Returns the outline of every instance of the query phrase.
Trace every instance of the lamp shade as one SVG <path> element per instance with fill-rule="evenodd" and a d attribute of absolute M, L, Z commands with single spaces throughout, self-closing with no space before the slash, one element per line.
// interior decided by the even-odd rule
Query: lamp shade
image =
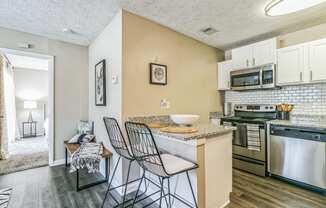
<path fill-rule="evenodd" d="M 36 109 L 37 107 L 37 101 L 24 101 L 24 109 Z"/>

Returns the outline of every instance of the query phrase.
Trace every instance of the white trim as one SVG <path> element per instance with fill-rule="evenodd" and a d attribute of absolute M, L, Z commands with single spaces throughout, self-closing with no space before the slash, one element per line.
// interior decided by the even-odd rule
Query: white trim
<path fill-rule="evenodd" d="M 58 159 L 60 160 L 56 160 L 51 163 L 49 163 L 49 166 L 54 167 L 52 166 L 57 166 L 65 164 L 65 159 Z M 68 161 L 70 164 L 70 160 L 68 157 Z"/>
<path fill-rule="evenodd" d="M 227 206 L 228 204 L 229 206 L 230 200 L 227 200 L 220 208 L 223 208 Z"/>
<path fill-rule="evenodd" d="M 43 54 L 18 50 L 11 49 L 7 48 L 0 48 L 1 51 L 5 53 L 10 53 L 10 54 L 26 56 L 37 58 L 48 59 L 49 63 L 48 73 L 49 73 L 49 96 L 48 100 L 49 110 L 49 133 L 48 137 L 49 145 L 49 165 L 51 166 L 53 165 L 50 165 L 55 163 L 54 158 L 54 135 L 55 137 L 54 128 L 54 119 L 55 121 L 54 112 L 54 56 Z"/>
<path fill-rule="evenodd" d="M 54 56 L 50 56 L 48 57 L 49 63 L 48 69 L 49 81 L 49 90 L 48 105 L 49 114 L 48 139 L 50 145 L 49 146 L 49 164 L 53 163 L 54 161 L 54 148 L 55 144 L 54 140 L 55 134 L 54 128 L 55 128 L 54 122 L 55 118 L 54 113 L 54 92 L 55 94 L 54 85 Z"/>

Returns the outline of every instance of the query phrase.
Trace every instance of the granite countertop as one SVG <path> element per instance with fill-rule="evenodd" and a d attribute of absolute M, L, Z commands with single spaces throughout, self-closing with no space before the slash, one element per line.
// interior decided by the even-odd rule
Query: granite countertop
<path fill-rule="evenodd" d="M 276 125 L 288 126 L 293 127 L 301 127 L 314 128 L 319 129 L 326 130 L 326 115 L 293 115 L 290 120 L 273 120 L 268 122 L 268 123 Z"/>
<path fill-rule="evenodd" d="M 185 140 L 191 140 L 203 138 L 212 137 L 217 137 L 231 132 L 235 129 L 233 127 L 229 127 L 219 126 L 208 123 L 204 124 L 199 124 L 192 126 L 198 129 L 198 131 L 194 133 L 184 134 L 180 134 L 163 132 L 156 128 L 157 129 L 153 128 L 151 129 L 153 134 L 156 135 L 160 135 L 178 139 Z"/>

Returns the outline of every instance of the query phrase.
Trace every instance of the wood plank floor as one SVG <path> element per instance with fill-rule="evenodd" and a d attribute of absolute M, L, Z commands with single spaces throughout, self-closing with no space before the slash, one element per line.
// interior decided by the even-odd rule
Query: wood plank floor
<path fill-rule="evenodd" d="M 270 177 L 266 178 L 260 177 L 237 170 L 233 170 L 233 191 L 231 195 L 231 202 L 226 208 L 326 208 L 326 196 L 321 195 L 310 191 L 308 191 Z"/>
<path fill-rule="evenodd" d="M 99 208 L 103 199 L 106 188 L 105 183 L 77 193 L 75 190 L 75 175 L 69 173 L 67 169 L 63 166 L 59 166 L 53 168 L 45 167 L 33 169 L 6 175 L 0 177 L 0 188 L 4 188 L 10 186 L 14 188 L 12 197 L 10 203 L 9 208 Z M 271 178 L 263 178 L 235 170 L 234 175 L 233 192 L 231 195 L 231 202 L 226 208 L 280 208 L 284 207 L 289 208 L 326 208 L 326 197 L 312 192 L 303 190 L 299 188 Z M 109 199 L 105 207 L 112 207 Z M 138 207 L 142 207 L 141 203 Z"/>

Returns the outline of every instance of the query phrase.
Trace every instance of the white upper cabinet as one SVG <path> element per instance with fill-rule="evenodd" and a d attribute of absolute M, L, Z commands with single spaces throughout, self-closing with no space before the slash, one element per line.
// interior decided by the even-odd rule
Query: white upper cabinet
<path fill-rule="evenodd" d="M 279 49 L 277 51 L 277 83 L 280 85 L 287 85 L 303 83 L 326 82 L 326 39 L 319 40 L 297 45 Z"/>
<path fill-rule="evenodd" d="M 272 39 L 266 40 L 242 47 L 238 48 L 232 50 L 232 55 L 233 67 L 234 69 L 238 69 L 257 66 L 266 64 L 271 63 L 276 63 L 276 52 L 277 42 L 276 37 Z"/>
<path fill-rule="evenodd" d="M 308 66 L 309 74 L 309 78 L 311 82 L 326 81 L 326 39 L 310 42 L 309 46 L 308 44 L 309 52 Z"/>
<path fill-rule="evenodd" d="M 277 84 L 280 85 L 285 85 L 299 83 L 303 82 L 304 59 L 304 45 L 295 45 L 297 46 L 293 46 L 285 48 L 279 49 L 277 53 L 277 61 L 278 59 L 277 66 Z"/>
<path fill-rule="evenodd" d="M 252 64 L 253 66 L 257 66 L 270 63 L 276 63 L 276 56 L 277 42 L 275 38 L 273 39 L 271 39 L 264 41 L 259 42 L 252 45 L 253 49 L 253 53 Z"/>
<path fill-rule="evenodd" d="M 245 46 L 243 47 L 237 48 L 232 50 L 232 56 L 233 68 L 236 69 L 246 68 L 252 66 L 250 65 L 250 61 L 252 58 L 252 47 L 250 46 Z"/>
<path fill-rule="evenodd" d="M 218 65 L 218 90 L 229 90 L 230 88 L 230 72 L 232 69 L 232 61 L 225 61 L 223 62 L 219 62 Z"/>

